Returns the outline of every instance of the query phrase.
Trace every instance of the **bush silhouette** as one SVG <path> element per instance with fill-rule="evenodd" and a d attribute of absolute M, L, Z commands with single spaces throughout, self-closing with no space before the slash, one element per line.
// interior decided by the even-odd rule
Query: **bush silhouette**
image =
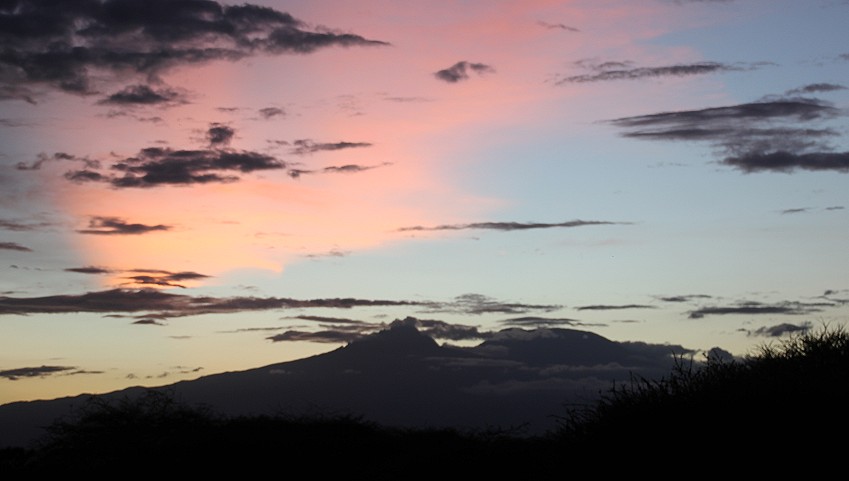
<path fill-rule="evenodd" d="M 806 452 L 822 454 L 833 449 L 833 435 L 843 436 L 849 426 L 846 409 L 849 404 L 849 334 L 842 328 L 823 328 L 794 336 L 778 344 L 763 345 L 742 360 L 725 360 L 710 356 L 703 365 L 679 357 L 671 374 L 659 380 L 634 379 L 628 384 L 616 386 L 594 406 L 569 410 L 556 434 L 558 439 L 584 449 L 606 448 L 635 454 L 650 448 L 645 439 L 661 436 L 670 441 L 663 450 L 669 453 L 695 452 L 718 448 L 747 450 L 756 445 L 763 449 L 786 450 L 798 454 Z"/>

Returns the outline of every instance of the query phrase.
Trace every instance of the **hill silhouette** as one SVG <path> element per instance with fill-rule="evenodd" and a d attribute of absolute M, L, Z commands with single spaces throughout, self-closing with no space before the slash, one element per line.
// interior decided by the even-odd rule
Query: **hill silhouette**
<path fill-rule="evenodd" d="M 177 401 L 189 405 L 204 405 L 226 416 L 275 415 L 302 416 L 343 414 L 357 416 L 387 426 L 411 428 L 454 428 L 467 430 L 520 429 L 529 435 L 538 435 L 555 427 L 562 404 L 593 401 L 616 380 L 625 381 L 634 373 L 653 379 L 667 373 L 673 364 L 672 355 L 688 352 L 680 346 L 618 343 L 589 332 L 569 329 L 507 329 L 497 332 L 480 345 L 469 347 L 440 345 L 418 329 L 416 318 L 393 321 L 388 328 L 327 353 L 303 359 L 242 371 L 214 374 L 157 388 L 168 391 Z M 44 433 L 42 427 L 82 406 L 90 395 L 52 400 L 15 403 L 0 406 L 0 445 L 24 445 Z M 108 400 L 142 396 L 147 389 L 137 387 L 101 395 Z"/>
<path fill-rule="evenodd" d="M 308 467 L 326 474 L 366 476 L 377 479 L 444 474 L 448 470 L 455 474 L 470 475 L 521 473 L 525 479 L 545 479 L 571 470 L 603 468 L 605 473 L 640 471 L 665 468 L 665 463 L 676 463 L 719 474 L 719 469 L 759 466 L 759 473 L 787 471 L 774 461 L 776 456 L 821 460 L 805 473 L 815 473 L 843 450 L 842 437 L 849 424 L 845 410 L 849 399 L 849 335 L 843 329 L 824 329 L 796 336 L 778 345 L 764 345 L 754 354 L 740 360 L 707 359 L 704 364 L 688 362 L 682 357 L 669 375 L 657 380 L 634 378 L 631 383 L 613 387 L 599 402 L 579 408 L 564 408 L 559 427 L 540 436 L 519 436 L 503 431 L 464 431 L 453 429 L 416 429 L 389 427 L 347 415 L 301 417 L 283 416 L 222 416 L 214 411 L 176 401 L 169 392 L 150 390 L 140 397 L 118 399 L 92 398 L 75 417 L 54 423 L 46 436 L 33 448 L 8 448 L 0 451 L 0 468 L 7 473 L 92 472 L 137 466 L 140 471 L 159 472 L 164 469 L 255 468 Z M 426 353 L 434 348 L 410 331 L 404 333 Z M 609 463 L 599 467 L 599 459 L 607 459 Z"/>

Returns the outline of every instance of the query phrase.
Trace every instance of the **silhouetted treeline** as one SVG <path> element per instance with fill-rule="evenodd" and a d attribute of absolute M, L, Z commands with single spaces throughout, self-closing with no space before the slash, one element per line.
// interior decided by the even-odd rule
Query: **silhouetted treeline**
<path fill-rule="evenodd" d="M 823 329 L 764 347 L 742 360 L 707 359 L 703 364 L 680 359 L 670 376 L 658 381 L 635 379 L 629 384 L 613 387 L 600 402 L 590 406 L 564 408 L 559 428 L 543 436 L 523 436 L 520 429 L 465 432 L 449 429 L 403 429 L 381 426 L 351 415 L 299 418 L 285 416 L 223 417 L 201 407 L 186 406 L 155 390 L 138 399 L 110 403 L 96 398 L 72 419 L 59 420 L 50 427 L 48 436 L 33 448 L 0 449 L 0 473 L 19 474 L 59 473 L 122 474 L 257 472 L 270 469 L 282 474 L 306 469 L 314 474 L 342 474 L 364 479 L 406 479 L 440 475 L 519 475 L 526 479 L 559 478 L 571 470 L 601 469 L 605 473 L 641 470 L 640 463 L 680 462 L 714 467 L 763 462 L 772 465 L 789 457 L 844 455 L 843 440 L 849 426 L 849 336 L 843 329 Z"/>

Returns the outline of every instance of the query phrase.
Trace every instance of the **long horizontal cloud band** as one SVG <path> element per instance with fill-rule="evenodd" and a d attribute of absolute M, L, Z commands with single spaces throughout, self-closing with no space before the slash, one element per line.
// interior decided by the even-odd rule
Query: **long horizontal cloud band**
<path fill-rule="evenodd" d="M 416 226 L 399 228 L 398 231 L 429 231 L 462 230 L 496 230 L 507 231 L 537 229 L 550 228 L 565 228 L 578 227 L 592 225 L 627 225 L 627 222 L 595 221 L 574 220 L 560 223 L 532 223 L 510 222 L 484 222 L 464 224 L 443 225 L 431 226 Z"/>
<path fill-rule="evenodd" d="M 0 314 L 63 313 L 95 312 L 100 313 L 124 312 L 128 313 L 155 312 L 162 317 L 176 317 L 202 314 L 281 309 L 316 308 L 335 308 L 346 309 L 356 307 L 381 306 L 418 306 L 431 312 L 455 312 L 471 314 L 496 313 L 521 313 L 537 310 L 551 311 L 563 307 L 556 305 L 539 305 L 501 302 L 478 294 L 465 294 L 450 302 L 339 298 L 313 299 L 304 300 L 270 297 L 232 297 L 220 298 L 204 296 L 197 297 L 168 293 L 152 289 L 113 289 L 76 295 L 59 295 L 27 298 L 15 297 L 0 297 Z M 196 278 L 203 275 L 195 273 L 182 273 L 181 278 Z"/>

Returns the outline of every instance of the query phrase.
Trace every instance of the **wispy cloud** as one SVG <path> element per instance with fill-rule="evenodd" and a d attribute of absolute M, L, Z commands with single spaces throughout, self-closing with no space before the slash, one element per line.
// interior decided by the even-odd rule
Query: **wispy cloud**
<path fill-rule="evenodd" d="M 423 312 L 434 313 L 446 312 L 477 315 L 493 313 L 508 314 L 522 314 L 533 311 L 543 311 L 548 312 L 558 310 L 563 307 L 559 305 L 539 305 L 500 301 L 480 294 L 473 293 L 469 293 L 455 297 L 453 301 L 447 302 L 433 302 L 421 303 L 428 308 Z"/>
<path fill-rule="evenodd" d="M 840 84 L 825 83 L 806 84 L 805 86 L 793 89 L 787 91 L 785 95 L 792 96 L 803 94 L 822 93 L 842 90 L 846 90 L 848 88 Z"/>
<path fill-rule="evenodd" d="M 142 84 L 128 86 L 98 101 L 99 104 L 125 107 L 146 106 L 152 106 L 169 107 L 181 104 L 187 103 L 186 95 L 172 88 L 166 87 L 157 88 Z"/>
<path fill-rule="evenodd" d="M 656 307 L 651 305 L 631 304 L 625 304 L 621 305 L 589 305 L 576 307 L 576 309 L 580 311 L 587 310 L 614 310 L 637 309 L 655 309 Z"/>
<path fill-rule="evenodd" d="M 689 318 L 694 319 L 703 318 L 707 316 L 724 315 L 807 315 L 812 313 L 821 312 L 824 308 L 835 306 L 831 303 L 813 303 L 785 302 L 774 304 L 766 304 L 758 302 L 746 302 L 744 301 L 733 305 L 704 307 L 690 311 Z"/>
<path fill-rule="evenodd" d="M 849 172 L 849 152 L 836 152 L 826 140 L 839 136 L 837 131 L 827 128 L 807 128 L 802 123 L 829 120 L 843 114 L 840 110 L 823 101 L 803 98 L 782 98 L 729 106 L 661 113 L 615 119 L 608 122 L 626 130 L 622 135 L 626 137 L 650 140 L 706 141 L 717 147 L 724 155 L 721 163 L 748 173 L 765 171 L 790 172 L 797 170 L 826 170 Z"/>
<path fill-rule="evenodd" d="M 112 272 L 111 270 L 104 268 L 92 266 L 85 266 L 83 267 L 67 268 L 63 271 L 69 272 L 85 274 L 107 274 Z"/>
<path fill-rule="evenodd" d="M 316 142 L 310 139 L 299 139 L 292 142 L 294 147 L 291 151 L 292 154 L 299 155 L 304 155 L 324 151 L 336 151 L 346 149 L 369 147 L 373 144 L 366 142 L 353 142 L 345 141 L 326 143 L 328 142 Z"/>
<path fill-rule="evenodd" d="M 262 119 L 267 120 L 278 117 L 285 117 L 286 113 L 284 109 L 276 107 L 265 107 L 267 108 L 262 108 L 258 110 L 258 112 L 262 118 Z"/>
<path fill-rule="evenodd" d="M 660 300 L 664 302 L 681 303 L 691 302 L 695 300 L 704 299 L 709 299 L 713 296 L 702 294 L 692 294 L 690 295 L 664 296 L 656 297 Z"/>
<path fill-rule="evenodd" d="M 88 228 L 75 231 L 82 234 L 101 235 L 138 235 L 153 232 L 170 230 L 171 226 L 159 224 L 155 225 L 149 225 L 138 223 L 130 223 L 118 217 L 109 217 L 95 216 L 90 219 Z"/>
<path fill-rule="evenodd" d="M 349 164 L 338 166 L 329 166 L 319 170 L 291 169 L 286 173 L 292 178 L 297 179 L 304 175 L 318 174 L 321 173 L 326 174 L 331 173 L 352 174 L 366 171 L 381 167 L 392 165 L 391 163 L 384 163 L 376 165 L 369 165 Z"/>
<path fill-rule="evenodd" d="M 11 250 L 25 252 L 32 252 L 32 249 L 17 243 L 13 242 L 0 242 L 0 250 Z"/>
<path fill-rule="evenodd" d="M 249 4 L 227 6 L 212 0 L 203 2 L 131 0 L 107 0 L 100 2 L 67 2 L 58 7 L 45 7 L 38 0 L 21 0 L 10 6 L 3 7 L 5 21 L 16 28 L 4 28 L 0 35 L 5 52 L 0 61 L 0 69 L 6 73 L 0 80 L 0 99 L 19 99 L 34 103 L 43 89 L 55 89 L 74 94 L 93 94 L 99 90 L 97 85 L 101 79 L 113 82 L 133 75 L 141 79 L 158 80 L 160 74 L 169 69 L 220 60 L 234 61 L 260 54 L 305 54 L 328 47 L 380 46 L 389 44 L 348 33 L 336 33 L 327 29 L 310 30 L 305 23 L 286 13 L 267 7 Z"/>
<path fill-rule="evenodd" d="M 266 339 L 276 342 L 299 341 L 325 343 L 347 343 L 361 338 L 363 334 L 356 332 L 352 332 L 335 329 L 329 329 L 315 332 L 294 330 L 288 330 L 282 333 L 267 337 Z"/>
<path fill-rule="evenodd" d="M 36 367 L 27 367 L 10 369 L 0 371 L 0 377 L 12 381 L 18 380 L 22 378 L 41 378 L 58 374 L 65 375 L 88 374 L 102 374 L 104 371 L 95 371 L 81 370 L 76 367 L 43 365 Z"/>
<path fill-rule="evenodd" d="M 401 232 L 410 231 L 442 231 L 465 230 L 489 230 L 510 231 L 536 229 L 557 228 L 566 228 L 579 227 L 593 225 L 627 225 L 627 222 L 595 221 L 574 220 L 560 223 L 533 223 L 511 222 L 483 222 L 464 224 L 454 224 L 431 226 L 422 226 L 402 227 L 397 230 Z"/>
<path fill-rule="evenodd" d="M 496 72 L 494 68 L 488 65 L 481 63 L 476 63 L 465 61 L 460 61 L 448 68 L 435 72 L 434 75 L 437 79 L 450 83 L 457 83 L 457 82 L 469 79 L 469 73 L 473 72 L 480 75 Z"/>
<path fill-rule="evenodd" d="M 750 336 L 779 337 L 789 334 L 802 332 L 806 332 L 812 328 L 810 323 L 795 324 L 787 323 L 782 323 L 771 326 L 764 326 L 752 331 L 747 331 Z"/>
<path fill-rule="evenodd" d="M 521 327 L 541 328 L 550 327 L 564 326 L 599 327 L 604 326 L 607 324 L 595 323 L 587 323 L 577 320 L 569 318 L 551 318 L 532 316 L 519 317 L 500 320 L 498 322 L 503 325 Z"/>
<path fill-rule="evenodd" d="M 562 23 L 556 23 L 556 24 L 543 21 L 538 21 L 537 24 L 548 29 L 554 29 L 567 31 L 572 32 L 579 32 L 580 30 L 574 27 L 568 26 Z"/>
<path fill-rule="evenodd" d="M 0 229 L 22 232 L 27 231 L 35 231 L 47 227 L 49 227 L 53 224 L 46 222 L 33 222 L 4 219 L 0 219 Z"/>
<path fill-rule="evenodd" d="M 577 66 L 591 71 L 591 73 L 569 76 L 557 79 L 555 83 L 559 85 L 570 83 L 584 83 L 621 80 L 634 80 L 648 78 L 671 77 L 679 77 L 735 71 L 748 70 L 759 68 L 762 64 L 732 64 L 717 62 L 700 62 L 649 67 L 633 67 L 631 62 L 612 62 L 594 63 L 590 61 L 585 60 L 576 62 Z"/>

